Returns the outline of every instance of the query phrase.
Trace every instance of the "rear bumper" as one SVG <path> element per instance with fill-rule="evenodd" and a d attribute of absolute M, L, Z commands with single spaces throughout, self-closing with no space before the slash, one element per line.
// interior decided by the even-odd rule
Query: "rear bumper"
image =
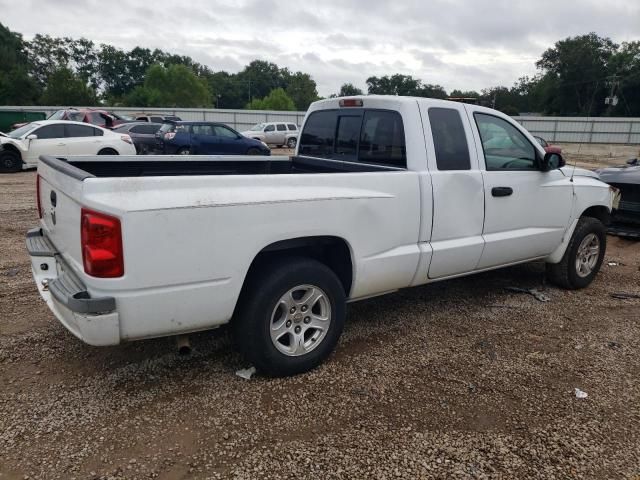
<path fill-rule="evenodd" d="M 88 292 L 85 286 L 72 269 L 63 259 L 55 247 L 39 227 L 27 232 L 26 244 L 31 260 L 33 276 L 40 294 L 56 317 L 68 330 L 80 339 L 89 344 L 99 346 L 120 344 L 120 328 L 115 299 L 111 297 L 93 298 Z"/>

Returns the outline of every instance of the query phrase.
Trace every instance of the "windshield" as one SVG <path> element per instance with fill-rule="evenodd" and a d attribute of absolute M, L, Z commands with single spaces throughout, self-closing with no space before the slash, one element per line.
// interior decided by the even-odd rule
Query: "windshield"
<path fill-rule="evenodd" d="M 162 133 L 163 134 L 172 130 L 175 126 L 175 124 L 171 123 L 165 123 L 159 128 L 158 132 Z"/>
<path fill-rule="evenodd" d="M 265 123 L 261 123 L 254 126 L 249 130 L 251 131 L 262 131 L 266 124 Z"/>
<path fill-rule="evenodd" d="M 10 132 L 7 136 L 15 139 L 19 138 L 27 133 L 32 130 L 38 127 L 40 125 L 36 124 L 30 123 Z"/>

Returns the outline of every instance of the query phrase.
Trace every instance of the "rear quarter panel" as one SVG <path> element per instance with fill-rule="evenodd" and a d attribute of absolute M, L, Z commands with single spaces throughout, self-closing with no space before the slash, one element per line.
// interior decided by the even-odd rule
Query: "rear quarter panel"
<path fill-rule="evenodd" d="M 211 176 L 86 179 L 84 201 L 88 207 L 116 215 L 122 220 L 125 274 L 121 279 L 84 279 L 92 294 L 116 297 L 123 340 L 205 329 L 227 322 L 232 315 L 244 279 L 252 261 L 260 251 L 270 244 L 291 238 L 330 235 L 345 239 L 351 248 L 354 276 L 350 297 L 355 298 L 409 286 L 415 274 L 420 253 L 417 244 L 420 226 L 420 196 L 417 172 L 396 172 L 294 175 Z"/>

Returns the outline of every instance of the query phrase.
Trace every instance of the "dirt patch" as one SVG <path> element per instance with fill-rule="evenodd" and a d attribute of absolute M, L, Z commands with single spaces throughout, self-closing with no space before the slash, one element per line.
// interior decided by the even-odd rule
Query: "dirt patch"
<path fill-rule="evenodd" d="M 639 478 L 640 469 L 640 299 L 613 299 L 610 294 L 619 291 L 640 293 L 640 243 L 610 237 L 604 269 L 590 289 L 568 292 L 544 284 L 544 265 L 531 264 L 413 289 L 351 305 L 346 328 L 336 353 L 320 369 L 294 378 L 240 380 L 233 372 L 246 366 L 233 350 L 225 330 L 193 335 L 194 354 L 187 358 L 176 355 L 172 339 L 148 340 L 105 349 L 83 345 L 55 320 L 37 294 L 24 245 L 24 232 L 36 224 L 33 172 L 0 176 L 0 391 L 0 479 L 143 478 L 280 478 Z M 543 304 L 531 296 L 504 290 L 510 286 L 542 289 L 552 300 Z M 588 399 L 576 399 L 574 387 L 588 392 Z"/>

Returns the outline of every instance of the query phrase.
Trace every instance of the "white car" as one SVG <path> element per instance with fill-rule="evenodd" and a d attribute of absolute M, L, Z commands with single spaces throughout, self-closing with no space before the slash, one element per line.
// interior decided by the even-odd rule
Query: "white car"
<path fill-rule="evenodd" d="M 261 123 L 254 125 L 251 129 L 241 132 L 243 136 L 261 141 L 268 145 L 273 145 L 280 147 L 285 145 L 289 148 L 295 148 L 297 144 L 299 129 L 294 123 L 282 122 L 269 122 L 267 123 Z"/>
<path fill-rule="evenodd" d="M 347 303 L 410 287 L 535 260 L 546 261 L 549 280 L 566 288 L 584 288 L 592 282 L 603 261 L 606 244 L 605 228 L 616 193 L 589 171 L 565 166 L 560 154 L 546 152 L 525 129 L 506 114 L 478 106 L 425 98 L 370 96 L 324 100 L 312 104 L 305 119 L 296 157 L 189 156 L 145 156 L 144 166 L 133 157 L 103 158 L 95 156 L 68 158 L 42 157 L 38 167 L 39 226 L 28 233 L 27 244 L 37 287 L 53 313 L 70 331 L 89 344 L 102 345 L 210 329 L 229 322 L 240 350 L 258 369 L 272 375 L 291 375 L 315 367 L 333 351 L 343 328 Z M 492 147 L 494 136 L 510 139 Z"/>
<path fill-rule="evenodd" d="M 79 122 L 55 120 L 45 120 L 30 123 L 19 128 L 0 138 L 0 172 L 14 172 L 37 166 L 38 158 L 42 155 L 64 156 L 77 155 L 135 155 L 136 151 L 130 136 L 85 123 Z"/>

